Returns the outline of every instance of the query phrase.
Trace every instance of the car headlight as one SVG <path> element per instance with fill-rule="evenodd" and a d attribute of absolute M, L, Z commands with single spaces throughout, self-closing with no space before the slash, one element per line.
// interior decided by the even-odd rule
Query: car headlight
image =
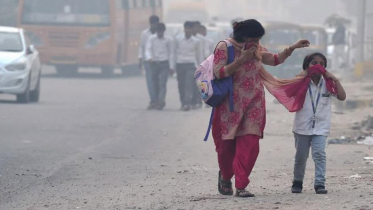
<path fill-rule="evenodd" d="M 110 38 L 110 32 L 104 32 L 102 33 L 98 33 L 90 37 L 85 44 L 85 48 L 87 49 L 91 49 L 95 47 L 99 44 Z"/>
<path fill-rule="evenodd" d="M 9 71 L 21 71 L 25 70 L 27 66 L 26 63 L 26 59 L 21 59 L 13 63 L 6 66 L 5 69 Z"/>

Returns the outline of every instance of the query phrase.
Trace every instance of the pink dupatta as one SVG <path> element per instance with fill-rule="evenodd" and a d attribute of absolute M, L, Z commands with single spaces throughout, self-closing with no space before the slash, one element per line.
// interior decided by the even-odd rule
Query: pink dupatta
<path fill-rule="evenodd" d="M 329 78 L 326 78 L 325 75 L 328 71 L 320 65 L 315 65 L 308 69 L 308 74 L 305 78 L 300 76 L 290 79 L 277 79 L 269 73 L 262 67 L 260 71 L 260 75 L 263 83 L 269 92 L 290 112 L 294 112 L 298 111 L 303 108 L 303 106 L 308 88 L 311 80 L 311 76 L 317 74 L 322 74 L 326 82 L 326 87 L 329 92 L 334 95 L 338 94 L 335 82 Z"/>

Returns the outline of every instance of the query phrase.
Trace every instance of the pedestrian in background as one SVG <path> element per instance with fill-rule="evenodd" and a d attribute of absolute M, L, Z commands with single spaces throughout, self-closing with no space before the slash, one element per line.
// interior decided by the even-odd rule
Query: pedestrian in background
<path fill-rule="evenodd" d="M 154 86 L 155 98 L 155 109 L 161 110 L 165 107 L 166 103 L 165 101 L 167 89 L 167 83 L 169 74 L 174 74 L 173 49 L 173 41 L 171 37 L 164 35 L 166 28 L 165 23 L 158 23 L 156 34 L 150 36 L 146 45 L 146 60 L 150 65 L 152 72 L 152 82 Z"/>
<path fill-rule="evenodd" d="M 209 50 L 210 52 L 209 48 L 208 41 L 205 36 L 201 32 L 201 28 L 204 26 L 198 21 L 194 21 L 193 24 L 193 35 L 199 40 L 200 44 L 200 51 L 201 49 L 200 55 L 200 59 L 198 60 L 198 64 L 202 63 L 209 55 L 210 57 Z"/>
<path fill-rule="evenodd" d="M 189 111 L 196 102 L 192 100 L 196 91 L 196 87 L 194 79 L 194 73 L 197 65 L 200 60 L 201 56 L 200 41 L 193 35 L 194 33 L 193 22 L 187 21 L 184 24 L 184 34 L 181 34 L 176 37 L 174 43 L 174 51 L 176 67 L 178 86 L 180 96 L 181 106 L 181 110 L 185 111 Z"/>
<path fill-rule="evenodd" d="M 198 33 L 204 37 L 204 47 L 205 49 L 203 53 L 204 53 L 204 55 L 205 59 L 209 57 L 212 53 L 213 54 L 215 48 L 215 44 L 213 40 L 211 38 L 207 37 L 207 30 L 206 26 L 202 25 L 200 25 Z M 212 107 L 207 104 L 205 104 L 206 109 L 207 108 L 211 108 Z M 198 90 L 197 97 L 200 97 L 200 93 Z"/>
<path fill-rule="evenodd" d="M 150 99 L 150 102 L 147 108 L 148 110 L 155 109 L 156 107 L 156 103 L 157 99 L 155 93 L 153 81 L 153 77 L 151 68 L 149 64 L 146 60 L 145 54 L 147 41 L 151 35 L 156 33 L 157 28 L 159 21 L 159 17 L 154 15 L 149 18 L 149 23 L 150 27 L 142 32 L 139 45 L 139 69 L 140 69 L 144 68 L 145 72 L 147 87 Z"/>
<path fill-rule="evenodd" d="M 215 47 L 215 43 L 214 42 L 211 38 L 207 37 L 207 30 L 206 26 L 202 25 L 200 25 L 199 30 L 199 32 L 198 33 L 202 35 L 204 37 L 205 41 L 205 45 L 204 49 L 205 47 L 204 55 L 205 59 L 210 56 L 213 52 Z"/>
<path fill-rule="evenodd" d="M 332 66 L 333 70 L 338 71 L 342 71 L 346 68 L 347 68 L 348 61 L 346 59 L 346 53 L 345 48 L 347 43 L 346 42 L 346 30 L 345 26 L 341 23 L 339 23 L 334 34 L 333 35 L 332 40 L 334 47 Z"/>
<path fill-rule="evenodd" d="M 198 38 L 200 48 L 199 57 L 197 61 L 197 65 L 201 64 L 208 56 L 206 58 L 206 54 L 208 51 L 208 47 L 206 38 L 201 34 L 200 33 L 200 27 L 202 26 L 200 22 L 198 21 L 194 21 L 193 24 L 193 35 L 197 40 Z M 198 109 L 202 107 L 202 101 L 200 95 L 200 93 L 197 87 L 198 86 L 195 86 L 195 90 L 193 94 L 193 103 L 191 108 L 194 109 Z"/>

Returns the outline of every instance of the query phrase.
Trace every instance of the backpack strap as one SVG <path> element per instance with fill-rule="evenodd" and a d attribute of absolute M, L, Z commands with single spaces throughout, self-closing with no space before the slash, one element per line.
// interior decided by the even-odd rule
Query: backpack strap
<path fill-rule="evenodd" d="M 227 40 L 224 40 L 225 44 L 226 42 L 227 48 L 228 58 L 227 65 L 233 62 L 235 58 L 235 53 L 233 45 Z M 229 103 L 230 111 L 233 112 L 234 110 L 233 90 L 233 89 L 233 74 L 231 77 L 232 84 L 229 90 Z M 211 113 L 208 128 L 205 136 L 204 141 L 207 141 L 210 134 L 211 129 L 212 125 L 213 116 L 215 109 L 213 106 Z"/>
<path fill-rule="evenodd" d="M 227 64 L 229 64 L 233 62 L 235 57 L 235 53 L 233 45 L 227 40 L 225 40 L 223 41 L 227 44 L 228 54 L 228 59 Z"/>
<path fill-rule="evenodd" d="M 211 113 L 208 127 L 204 140 L 205 141 L 207 141 L 210 134 L 211 129 L 212 125 L 213 116 L 215 109 L 213 106 Z"/>

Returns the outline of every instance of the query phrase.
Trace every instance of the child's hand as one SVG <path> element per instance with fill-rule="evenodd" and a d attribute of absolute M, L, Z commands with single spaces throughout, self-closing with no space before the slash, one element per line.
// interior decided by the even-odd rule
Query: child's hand
<path fill-rule="evenodd" d="M 310 43 L 308 40 L 304 39 L 298 41 L 289 47 L 292 49 L 295 49 L 309 47 Z"/>
<path fill-rule="evenodd" d="M 334 80 L 332 81 L 337 81 L 338 80 L 332 73 L 328 72 L 326 72 L 325 77 Z"/>

